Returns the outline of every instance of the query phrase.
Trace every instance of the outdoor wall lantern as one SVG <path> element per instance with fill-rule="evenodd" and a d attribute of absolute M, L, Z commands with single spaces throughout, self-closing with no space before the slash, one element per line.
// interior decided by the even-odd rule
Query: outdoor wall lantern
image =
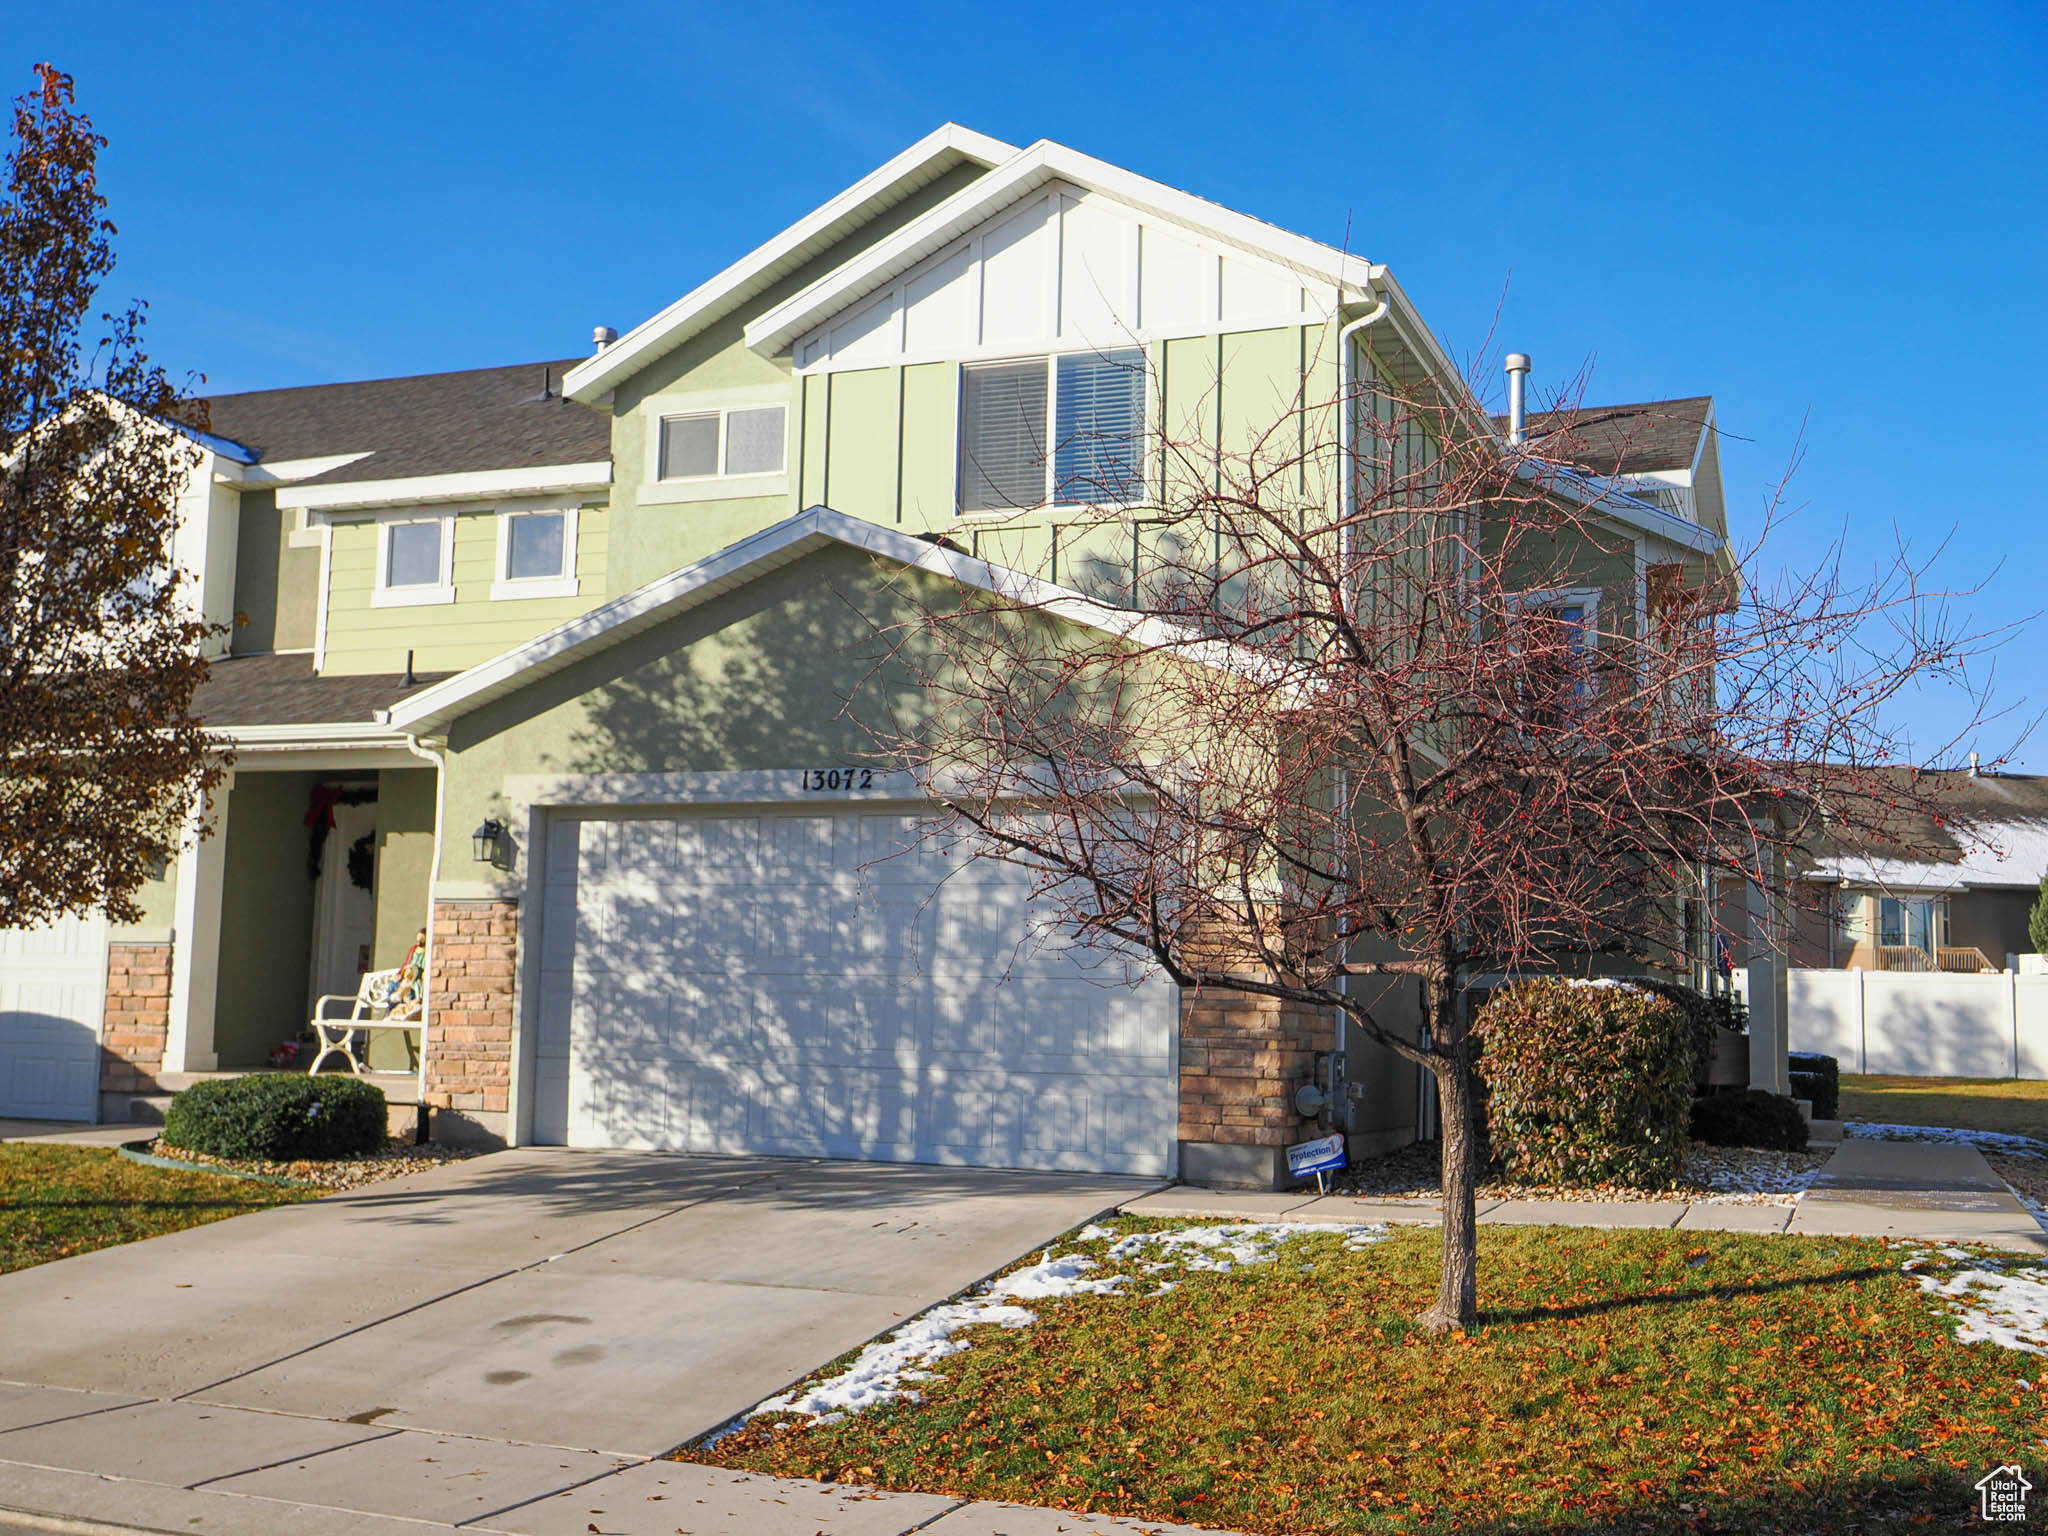
<path fill-rule="evenodd" d="M 475 862 L 495 864 L 498 860 L 504 828 L 501 822 L 495 818 L 486 818 L 473 833 L 473 854 Z"/>

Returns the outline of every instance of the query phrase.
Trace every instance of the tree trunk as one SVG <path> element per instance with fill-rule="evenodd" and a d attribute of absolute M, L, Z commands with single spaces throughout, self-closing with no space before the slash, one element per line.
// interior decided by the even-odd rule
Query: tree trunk
<path fill-rule="evenodd" d="M 1439 1094 L 1442 1143 L 1442 1242 L 1439 1292 L 1435 1303 L 1416 1320 L 1431 1332 L 1465 1331 L 1477 1322 L 1476 1273 L 1477 1246 L 1475 1193 L 1478 1141 L 1477 1102 L 1467 1044 L 1461 1040 L 1450 1049 L 1447 1060 L 1435 1070 Z"/>

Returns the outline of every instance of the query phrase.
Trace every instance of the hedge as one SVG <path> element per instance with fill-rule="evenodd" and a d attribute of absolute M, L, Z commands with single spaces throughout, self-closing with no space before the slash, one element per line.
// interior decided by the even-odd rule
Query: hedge
<path fill-rule="evenodd" d="M 219 1158 L 279 1160 L 340 1157 L 374 1149 L 386 1142 L 388 1121 L 385 1096 L 376 1085 L 351 1076 L 316 1076 L 288 1073 L 256 1073 L 233 1078 L 204 1080 L 178 1093 L 171 1102 L 161 1137 L 166 1144 Z"/>
<path fill-rule="evenodd" d="M 1683 1168 L 1688 1115 L 1703 1034 L 1696 1009 L 1634 983 L 1547 981 L 1519 983 L 1496 992 L 1475 1018 L 1487 1095 L 1487 1126 L 1492 1149 L 1509 1178 L 1536 1183 L 1625 1184 L 1654 1189 L 1668 1185 Z"/>
<path fill-rule="evenodd" d="M 1794 1097 L 1810 1099 L 1814 1117 L 1821 1120 L 1839 1120 L 1840 1070 L 1837 1058 L 1818 1052 L 1789 1052 L 1788 1056 L 1792 1091 Z"/>
<path fill-rule="evenodd" d="M 1808 1145 L 1809 1129 L 1793 1099 L 1752 1088 L 1706 1095 L 1696 1101 L 1691 1116 L 1691 1133 L 1696 1139 L 1720 1146 L 1737 1146 L 1786 1151 L 1804 1151 Z"/>

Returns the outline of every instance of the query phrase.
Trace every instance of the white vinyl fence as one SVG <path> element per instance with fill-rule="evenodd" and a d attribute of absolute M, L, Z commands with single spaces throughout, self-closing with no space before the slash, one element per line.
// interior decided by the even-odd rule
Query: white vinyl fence
<path fill-rule="evenodd" d="M 1963 974 L 1791 968 L 1789 972 L 1789 1048 L 1795 1051 L 1818 1051 L 1836 1057 L 1843 1071 L 1897 1075 L 2048 1079 L 2048 975 L 2015 973 Z"/>

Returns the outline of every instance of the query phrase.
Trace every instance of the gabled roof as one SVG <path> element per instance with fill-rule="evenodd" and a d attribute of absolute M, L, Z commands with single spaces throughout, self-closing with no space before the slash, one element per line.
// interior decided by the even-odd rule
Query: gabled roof
<path fill-rule="evenodd" d="M 548 361 L 463 371 L 215 396 L 207 400 L 211 433 L 249 449 L 258 465 L 354 454 L 347 461 L 298 480 L 300 485 L 333 485 L 485 470 L 521 469 L 608 460 L 611 422 L 605 414 L 565 398 L 561 386 L 570 361 Z"/>
<path fill-rule="evenodd" d="M 2048 873 L 2048 777 L 1987 771 L 1945 770 L 1916 771 L 1900 768 L 1855 775 L 1845 787 L 1859 799 L 1859 819 L 1877 818 L 1885 827 L 1882 835 L 1851 838 L 1832 827 L 1825 828 L 1816 843 L 1808 875 L 1852 885 L 1892 889 L 2035 888 Z M 1900 801 L 1885 803 L 1895 782 Z"/>
<path fill-rule="evenodd" d="M 866 222 L 964 163 L 991 167 L 1016 155 L 1014 146 L 948 122 L 588 359 L 572 368 L 564 385 L 575 399 L 594 402 L 618 382 L 682 344 L 708 324 L 771 287 Z"/>
<path fill-rule="evenodd" d="M 1711 395 L 1666 400 L 1573 408 L 1531 413 L 1526 420 L 1529 447 L 1547 455 L 1556 455 L 1590 473 L 1605 476 L 1692 469 L 1713 422 L 1714 402 Z M 1495 424 L 1506 427 L 1506 417 L 1496 415 Z"/>
<path fill-rule="evenodd" d="M 1382 277 L 1385 270 L 1364 259 L 1134 173 L 1049 140 L 1040 140 L 797 294 L 748 323 L 744 337 L 751 348 L 771 352 L 786 348 L 799 334 L 889 282 L 963 234 L 1051 181 L 1065 182 L 1121 202 L 1344 290 L 1348 298 L 1364 299 L 1368 280 Z"/>
<path fill-rule="evenodd" d="M 435 734 L 463 714 L 747 584 L 773 570 L 835 545 L 850 547 L 1002 597 L 1005 601 L 1150 646 L 1174 646 L 1180 656 L 1241 670 L 1261 666 L 1260 658 L 1240 656 L 1224 643 L 1205 641 L 1167 622 L 1089 599 L 1076 592 L 820 505 L 794 515 L 711 556 L 628 593 L 432 687 L 411 694 L 376 716 L 383 723 L 416 734 Z"/>

